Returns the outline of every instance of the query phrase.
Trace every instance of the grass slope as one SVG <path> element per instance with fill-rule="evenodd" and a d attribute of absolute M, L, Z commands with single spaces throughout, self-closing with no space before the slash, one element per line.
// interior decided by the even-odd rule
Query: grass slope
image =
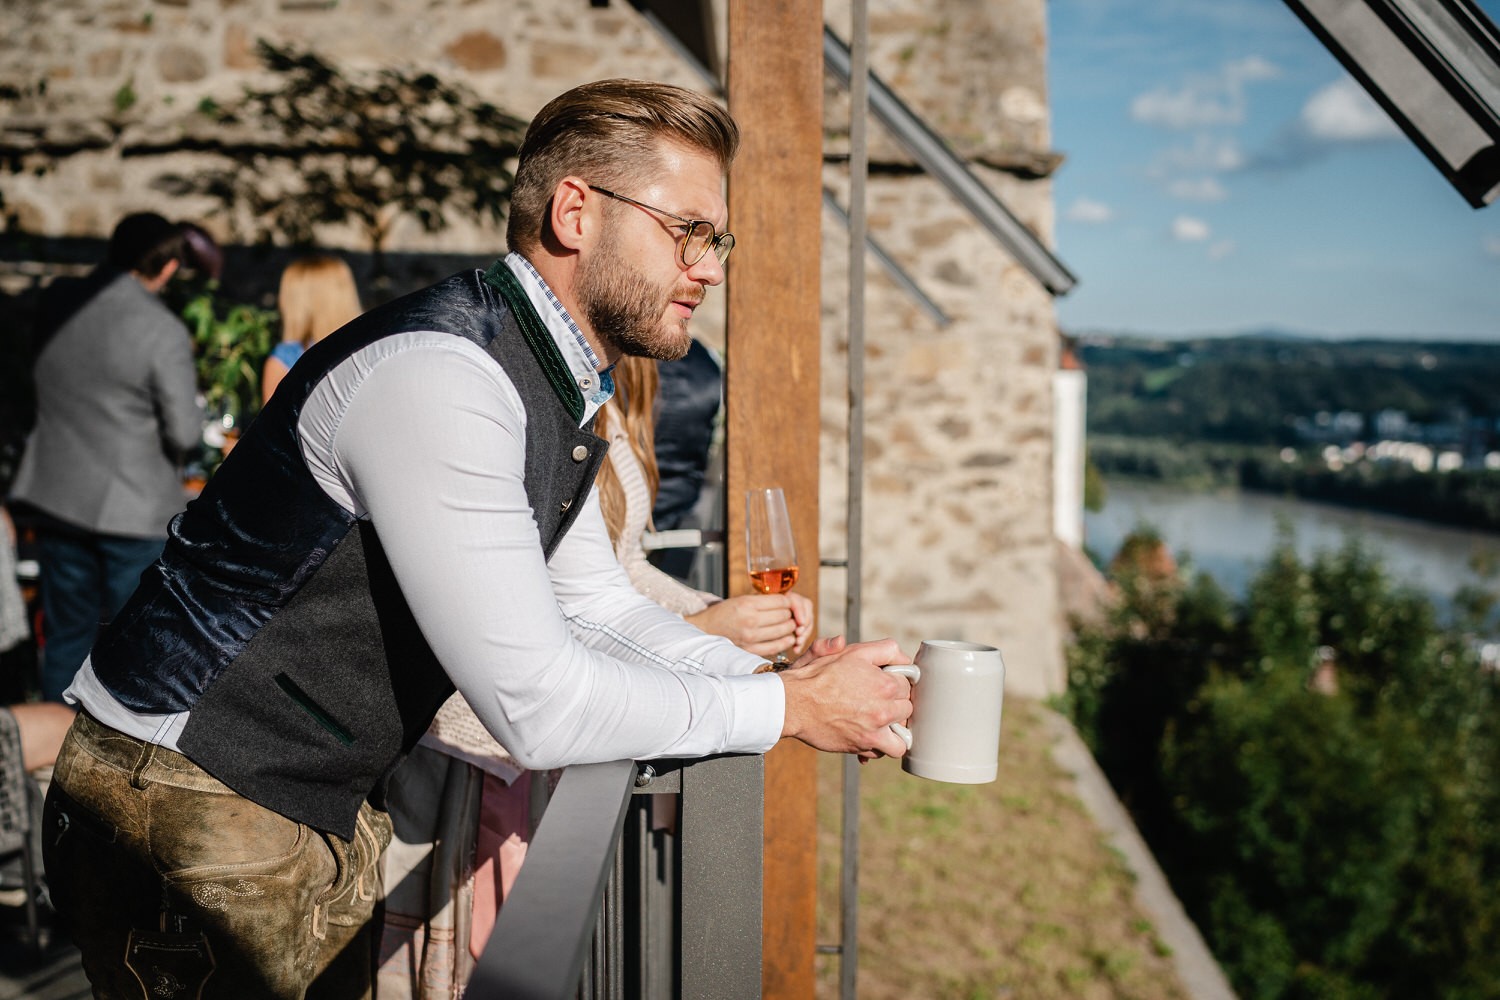
<path fill-rule="evenodd" d="M 861 768 L 859 1000 L 928 998 L 1046 1000 L 1186 1000 L 1165 948 L 1133 902 L 1133 879 L 1118 854 L 1109 848 L 1077 799 L 1069 778 L 1051 759 L 1051 743 L 1034 702 L 1007 698 L 998 782 L 964 787 L 905 775 L 894 761 L 881 761 Z M 839 940 L 840 759 L 829 756 L 819 763 L 819 943 Z M 818 956 L 818 997 L 838 997 L 838 956 Z"/>

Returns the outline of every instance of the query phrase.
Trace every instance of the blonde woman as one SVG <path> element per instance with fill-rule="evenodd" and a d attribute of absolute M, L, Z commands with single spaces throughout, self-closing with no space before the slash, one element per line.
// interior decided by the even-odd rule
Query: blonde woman
<path fill-rule="evenodd" d="M 269 400 L 276 388 L 295 362 L 306 349 L 360 314 L 362 310 L 352 272 L 343 259 L 327 254 L 315 254 L 296 259 L 284 269 L 280 280 L 278 304 L 282 325 L 282 339 L 273 349 L 263 367 L 261 389 L 263 403 Z"/>
<path fill-rule="evenodd" d="M 812 601 L 798 594 L 748 594 L 726 599 L 692 589 L 649 563 L 642 545 L 659 480 L 653 445 L 655 404 L 659 382 L 655 360 L 625 356 L 613 371 L 617 394 L 596 416 L 595 433 L 609 441 L 611 447 L 595 481 L 601 509 L 618 557 L 637 591 L 705 631 L 726 637 L 742 649 L 769 658 L 781 651 L 804 646 L 812 625 Z"/>

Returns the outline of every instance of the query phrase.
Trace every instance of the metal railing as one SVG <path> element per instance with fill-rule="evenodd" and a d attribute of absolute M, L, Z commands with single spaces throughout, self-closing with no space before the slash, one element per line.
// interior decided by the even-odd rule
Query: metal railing
<path fill-rule="evenodd" d="M 692 761 L 617 762 L 569 767 L 562 775 L 548 802 L 523 863 L 465 993 L 476 1000 L 574 1000 L 700 998 L 747 999 L 760 997 L 763 812 L 763 757 L 732 755 Z"/>

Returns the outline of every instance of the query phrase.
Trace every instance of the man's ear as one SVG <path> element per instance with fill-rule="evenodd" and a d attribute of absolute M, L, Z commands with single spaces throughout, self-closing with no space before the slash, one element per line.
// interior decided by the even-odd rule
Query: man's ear
<path fill-rule="evenodd" d="M 570 250 L 577 251 L 594 238 L 594 231 L 596 214 L 589 210 L 591 189 L 582 179 L 570 175 L 559 182 L 550 201 L 548 219 L 552 233 L 558 244 Z"/>
<path fill-rule="evenodd" d="M 142 283 L 148 290 L 154 293 L 161 291 L 177 272 L 181 262 L 174 257 L 167 261 L 155 276 L 141 276 Z"/>

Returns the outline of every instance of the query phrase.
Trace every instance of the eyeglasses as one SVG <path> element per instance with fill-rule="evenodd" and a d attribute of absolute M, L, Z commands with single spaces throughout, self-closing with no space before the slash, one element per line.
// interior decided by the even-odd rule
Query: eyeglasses
<path fill-rule="evenodd" d="M 678 241 L 679 256 L 684 267 L 691 267 L 700 261 L 711 248 L 722 266 L 735 245 L 735 237 L 727 232 L 720 234 L 711 222 L 703 220 L 691 220 L 591 184 L 592 189 L 606 196 L 672 219 L 682 224 L 683 232 Z"/>

